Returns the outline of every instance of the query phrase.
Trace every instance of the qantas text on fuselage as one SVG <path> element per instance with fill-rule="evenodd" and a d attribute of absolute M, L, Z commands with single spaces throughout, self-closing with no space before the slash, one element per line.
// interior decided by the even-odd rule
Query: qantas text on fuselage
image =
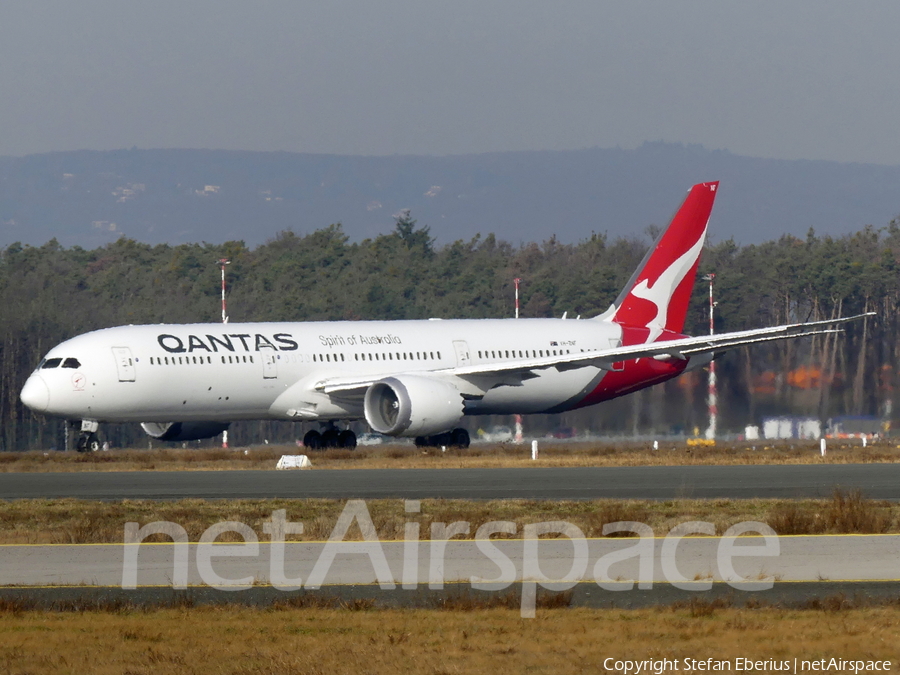
<path fill-rule="evenodd" d="M 298 351 L 298 344 L 291 333 L 280 333 L 268 334 L 230 333 L 198 335 L 189 334 L 186 340 L 176 335 L 163 333 L 157 336 L 157 341 L 162 349 L 170 353 L 190 353 L 203 351 L 208 353 L 231 352 L 258 352 L 265 349 L 277 351 Z M 381 345 L 402 344 L 402 339 L 397 335 L 387 334 L 383 335 L 319 335 L 318 340 L 323 347 L 334 348 L 344 346 L 367 345 Z"/>

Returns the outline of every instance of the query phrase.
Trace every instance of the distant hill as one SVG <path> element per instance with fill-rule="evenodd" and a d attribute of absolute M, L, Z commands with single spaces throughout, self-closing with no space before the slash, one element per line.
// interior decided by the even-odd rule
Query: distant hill
<path fill-rule="evenodd" d="M 148 243 L 242 240 L 253 246 L 288 228 L 302 234 L 339 221 L 355 241 L 392 230 L 394 214 L 405 207 L 443 243 L 490 232 L 512 242 L 541 241 L 553 236 L 570 243 L 596 232 L 612 235 L 642 235 L 649 224 L 663 225 L 693 182 L 722 180 L 710 233 L 718 241 L 732 237 L 740 244 L 758 243 L 788 233 L 803 238 L 811 226 L 820 234 L 840 235 L 870 224 L 880 228 L 900 213 L 900 167 L 813 161 L 763 160 L 679 144 L 647 143 L 635 150 L 605 149 L 496 153 L 438 157 L 414 156 L 371 157 L 200 150 L 139 150 L 62 152 L 14 158 L 0 156 L 0 247 L 16 241 L 37 245 L 56 237 L 64 245 L 96 246 L 124 235 Z"/>

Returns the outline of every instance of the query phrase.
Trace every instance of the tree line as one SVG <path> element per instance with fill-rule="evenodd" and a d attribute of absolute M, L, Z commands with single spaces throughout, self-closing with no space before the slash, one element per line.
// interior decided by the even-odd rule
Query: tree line
<path fill-rule="evenodd" d="M 219 244 L 149 245 L 125 238 L 93 250 L 61 247 L 54 239 L 40 247 L 13 244 L 0 251 L 0 450 L 62 447 L 62 423 L 33 415 L 17 400 L 22 384 L 47 350 L 61 341 L 89 330 L 124 324 L 220 321 L 220 273 L 216 261 L 228 257 L 228 312 L 232 321 L 275 321 L 510 317 L 513 313 L 514 278 L 521 278 L 521 317 L 592 317 L 608 308 L 645 253 L 655 228 L 640 236 L 614 239 L 597 233 L 576 244 L 563 244 L 555 239 L 514 245 L 491 234 L 437 246 L 428 227 L 419 227 L 407 212 L 400 215 L 391 233 L 353 243 L 337 224 L 303 235 L 288 231 L 253 249 L 236 240 Z M 772 413 L 826 417 L 856 413 L 891 418 L 900 347 L 895 337 L 900 319 L 900 225 L 895 221 L 883 228 L 870 227 L 841 237 L 819 237 L 811 230 L 804 239 L 788 236 L 758 245 L 740 246 L 731 239 L 706 246 L 698 274 L 715 273 L 716 331 L 728 331 L 875 311 L 875 317 L 847 326 L 844 334 L 819 336 L 729 352 L 718 359 L 720 430 L 736 432 Z M 705 373 L 700 370 L 638 394 L 582 411 L 526 419 L 526 427 L 536 431 L 560 426 L 606 433 L 691 431 L 706 424 Z M 262 422 L 234 424 L 232 439 L 241 444 L 301 436 L 299 424 Z M 696 335 L 708 332 L 708 288 L 698 279 L 685 332 Z M 148 440 L 137 425 L 109 425 L 105 433 L 114 445 L 146 445 Z M 473 430 L 485 422 L 475 419 L 469 423 Z"/>

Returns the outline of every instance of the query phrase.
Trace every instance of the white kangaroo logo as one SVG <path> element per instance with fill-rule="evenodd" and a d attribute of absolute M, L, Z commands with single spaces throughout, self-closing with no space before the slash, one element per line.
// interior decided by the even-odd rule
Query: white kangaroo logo
<path fill-rule="evenodd" d="M 706 226 L 697 242 L 687 251 L 670 265 L 655 281 L 652 285 L 645 279 L 639 283 L 632 289 L 631 294 L 639 298 L 647 300 L 656 306 L 657 310 L 656 316 L 650 319 L 646 325 L 650 332 L 647 339 L 647 343 L 653 342 L 662 332 L 666 324 L 670 301 L 675 290 L 685 277 L 701 252 L 705 238 Z"/>

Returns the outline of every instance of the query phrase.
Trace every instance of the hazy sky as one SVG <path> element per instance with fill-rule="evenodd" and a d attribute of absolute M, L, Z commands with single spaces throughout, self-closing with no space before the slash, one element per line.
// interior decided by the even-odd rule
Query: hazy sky
<path fill-rule="evenodd" d="M 890 0 L 850 3 L 833 0 L 677 1 L 452 1 L 243 1 L 3 0 L 0 4 L 0 156 L 75 149 L 186 148 L 273 150 L 351 154 L 449 154 L 507 150 L 636 146 L 647 140 L 695 143 L 752 156 L 900 164 L 900 38 L 900 3 Z"/>

